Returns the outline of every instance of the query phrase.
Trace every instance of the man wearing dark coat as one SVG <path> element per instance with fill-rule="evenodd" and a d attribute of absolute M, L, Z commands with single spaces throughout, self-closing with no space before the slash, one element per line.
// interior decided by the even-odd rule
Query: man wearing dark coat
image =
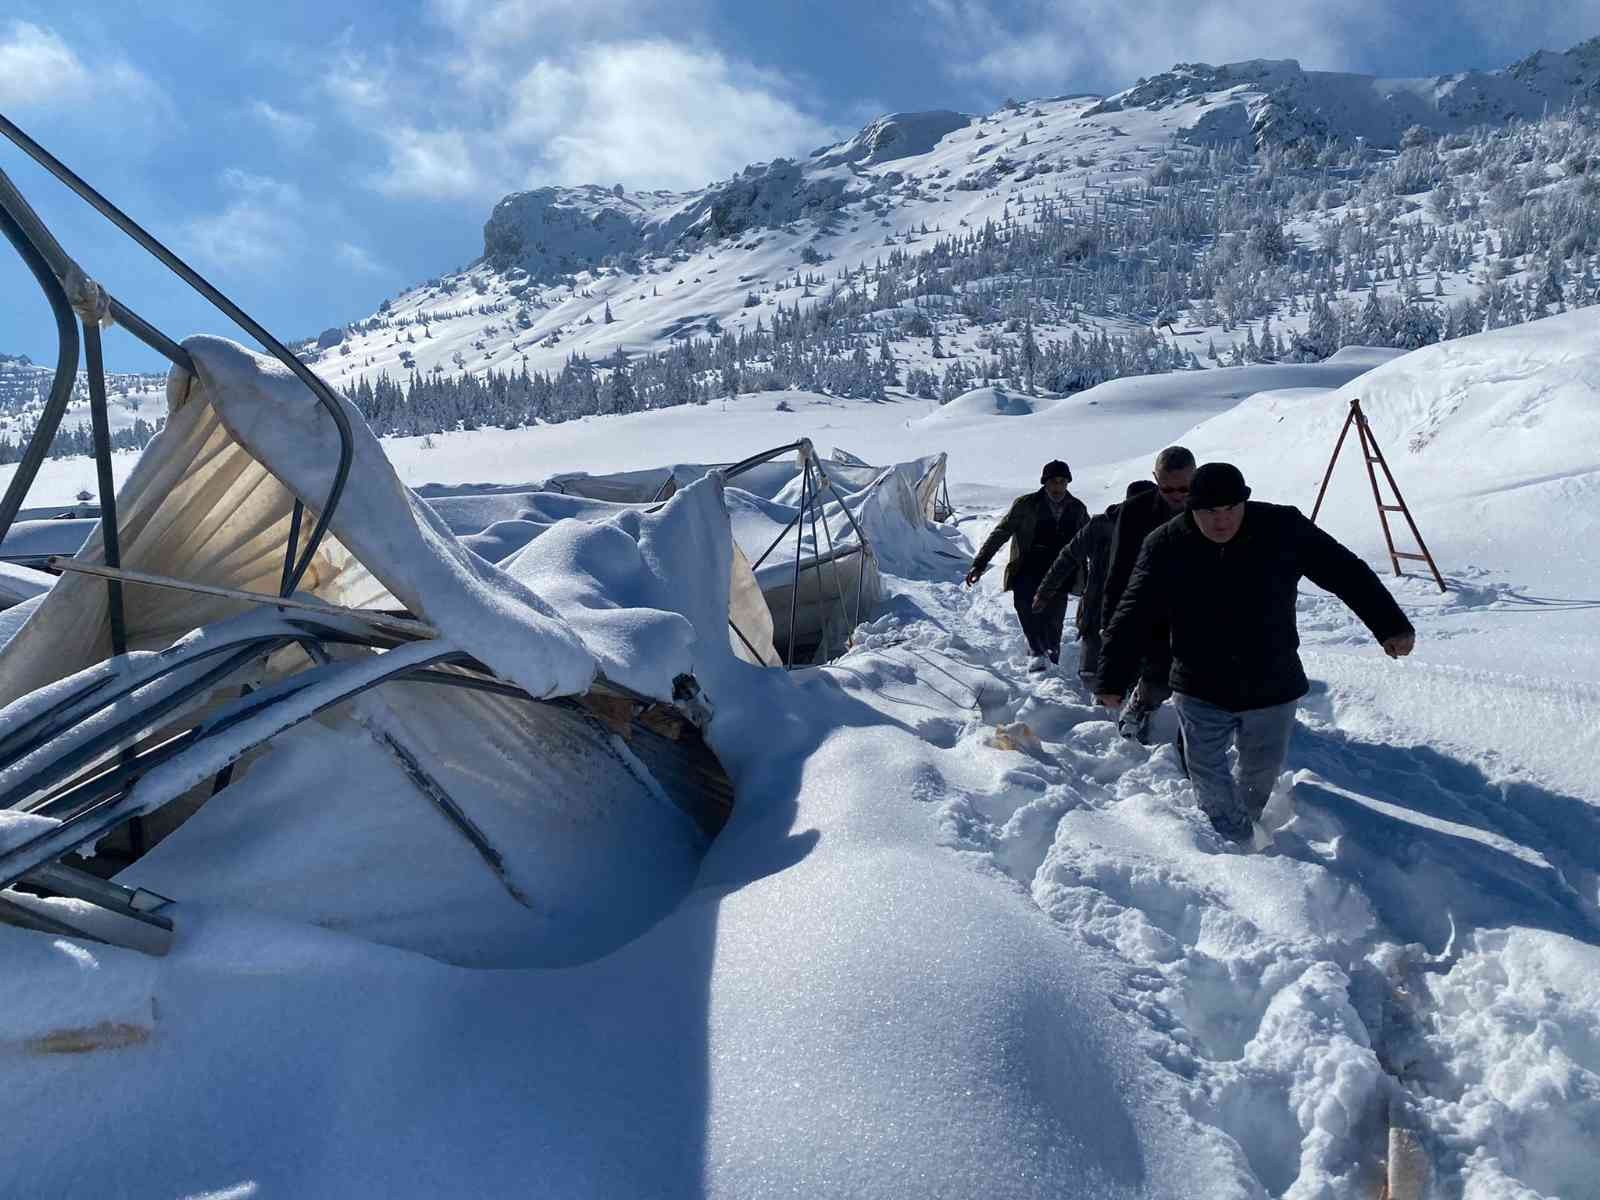
<path fill-rule="evenodd" d="M 1196 465 L 1193 454 L 1183 446 L 1170 446 L 1157 453 L 1152 472 L 1156 490 L 1126 500 L 1120 508 L 1111 541 L 1101 612 L 1103 627 L 1113 617 L 1145 537 L 1184 511 Z M 1123 736 L 1147 744 L 1153 714 L 1171 694 L 1166 682 L 1170 664 L 1164 636 L 1153 639 L 1136 685 L 1128 691 L 1117 725 Z"/>
<path fill-rule="evenodd" d="M 1041 611 L 1077 581 L 1082 588 L 1075 616 L 1075 627 L 1080 645 L 1078 673 L 1085 683 L 1092 685 L 1097 669 L 1101 645 L 1102 607 L 1112 539 L 1118 514 L 1122 506 L 1121 501 L 1090 518 L 1061 552 L 1035 592 L 1033 607 L 1036 612 Z M 1158 488 L 1154 481 L 1146 479 L 1130 483 L 1125 492 L 1125 501 Z"/>
<path fill-rule="evenodd" d="M 1056 459 L 1042 468 L 1040 489 L 1016 499 L 978 551 L 964 582 L 970 587 L 977 583 L 1001 545 L 1010 540 L 1010 553 L 1003 580 L 1003 590 L 1010 590 L 1031 657 L 1030 670 L 1039 672 L 1058 660 L 1068 595 L 1066 590 L 1038 613 L 1032 607 L 1036 589 L 1068 541 L 1088 520 L 1087 508 L 1067 490 L 1072 476 L 1067 463 Z"/>
<path fill-rule="evenodd" d="M 1095 689 L 1099 703 L 1118 708 L 1152 639 L 1167 631 L 1171 660 L 1169 681 L 1179 719 L 1187 767 L 1200 806 L 1220 834 L 1234 842 L 1248 842 L 1282 768 L 1298 700 L 1309 688 L 1297 651 L 1296 595 L 1301 576 L 1334 594 L 1355 612 L 1391 657 L 1407 656 L 1414 648 L 1414 629 L 1372 568 L 1292 507 L 1249 501 L 1250 491 L 1236 466 L 1208 462 L 1193 475 L 1187 512 L 1146 537 L 1108 628 Z M 1237 774 L 1230 772 L 1227 750 L 1237 740 Z"/>

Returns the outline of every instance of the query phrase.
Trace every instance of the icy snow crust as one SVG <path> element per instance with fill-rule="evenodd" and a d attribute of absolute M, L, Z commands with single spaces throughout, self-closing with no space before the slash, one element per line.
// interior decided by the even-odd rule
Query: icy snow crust
<path fill-rule="evenodd" d="M 1225 372 L 1124 382 L 1117 403 L 1010 416 L 974 410 L 936 432 L 915 404 L 849 405 L 791 393 L 712 408 L 571 423 L 527 438 L 467 434 L 387 447 L 409 478 L 463 484 L 727 458 L 803 433 L 879 461 L 904 459 L 942 432 L 954 453 L 956 497 L 991 511 L 961 526 L 972 540 L 1056 453 L 1075 462 L 1078 495 L 1104 505 L 1170 441 L 1238 461 L 1261 498 L 1309 506 L 1350 398 L 1358 396 L 1453 590 L 1412 577 L 1392 585 L 1421 635 L 1414 658 L 1390 663 L 1342 606 L 1309 588 L 1301 595 L 1303 652 L 1313 682 L 1255 852 L 1229 852 L 1196 809 L 1171 747 L 1125 743 L 1077 683 L 1072 649 L 1056 675 L 1029 677 L 1010 602 L 992 579 L 968 593 L 936 540 L 885 554 L 885 602 L 838 664 L 784 676 L 715 656 L 696 661 L 719 700 L 709 736 L 737 787 L 736 811 L 667 915 L 621 944 L 595 925 L 558 966 L 486 972 L 450 966 L 285 914 L 266 916 L 216 881 L 171 882 L 180 936 L 164 961 L 0 928 L 7 964 L 0 1034 L 12 1056 L 4 1119 L 20 1136 L 0 1164 L 0 1194 L 489 1195 L 535 1190 L 559 1196 L 1001 1196 L 1368 1197 L 1379 1193 L 1389 1126 L 1413 1131 L 1435 1178 L 1429 1196 L 1473 1199 L 1590 1196 L 1600 1116 L 1600 607 L 1594 591 L 1600 482 L 1595 314 L 1580 312 L 1376 363 L 1350 354 L 1345 379 L 1264 378 L 1241 399 L 1182 390 Z M 334 796 L 290 772 L 349 753 L 349 742 L 308 725 L 247 808 L 320 809 L 323 833 L 354 846 L 387 789 L 376 767 Z M 558 522 L 527 545 L 547 556 L 535 585 L 554 607 L 647 603 L 613 577 L 610 535 L 591 558 L 564 547 Z M 1321 520 L 1382 567 L 1376 519 L 1360 462 L 1343 461 Z M 655 886 L 677 866 L 596 858 L 588 885 L 627 896 Z M 123 1031 L 93 1054 L 44 1053 L 61 1027 Z M 537 827 L 552 865 L 564 843 L 556 822 Z M 459 866 L 437 857 L 409 862 L 418 877 Z M 675 610 L 700 631 L 707 613 L 688 603 Z M 216 826 L 207 855 L 238 846 Z"/>

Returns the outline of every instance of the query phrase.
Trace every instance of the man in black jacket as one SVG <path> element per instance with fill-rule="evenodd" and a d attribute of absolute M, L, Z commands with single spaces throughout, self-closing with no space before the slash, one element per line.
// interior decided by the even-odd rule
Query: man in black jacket
<path fill-rule="evenodd" d="M 1184 511 L 1196 465 L 1192 452 L 1181 446 L 1169 446 L 1156 455 L 1153 472 L 1156 490 L 1126 500 L 1119 511 L 1109 551 L 1101 614 L 1102 626 L 1108 625 L 1117 608 L 1145 537 Z M 1147 744 L 1152 716 L 1171 693 L 1167 683 L 1170 661 L 1164 636 L 1152 640 L 1137 683 L 1128 693 L 1117 723 L 1123 736 Z"/>
<path fill-rule="evenodd" d="M 1179 718 L 1189 774 L 1200 806 L 1221 834 L 1236 842 L 1248 840 L 1281 770 L 1298 700 L 1309 688 L 1297 651 L 1296 594 L 1301 575 L 1336 595 L 1358 615 L 1392 658 L 1411 653 L 1415 630 L 1371 568 L 1292 507 L 1247 501 L 1251 493 L 1238 469 L 1227 463 L 1208 463 L 1193 476 L 1186 515 L 1170 522 L 1146 539 L 1108 629 L 1096 687 L 1099 703 L 1119 707 L 1151 639 L 1169 629 L 1171 659 L 1170 682 Z M 1239 751 L 1237 779 L 1228 771 L 1227 748 L 1236 737 Z"/>
<path fill-rule="evenodd" d="M 1000 546 L 1009 540 L 1011 545 L 1002 588 L 1012 591 L 1016 610 L 1032 657 L 1030 671 L 1046 671 L 1049 664 L 1058 661 L 1061 636 L 1067 602 L 1067 591 L 1039 613 L 1032 608 L 1036 589 L 1067 542 L 1089 518 L 1086 507 L 1067 490 L 1072 476 L 1066 462 L 1054 459 L 1042 469 L 1040 490 L 1017 498 L 980 548 L 965 579 L 967 587 L 976 584 Z"/>
<path fill-rule="evenodd" d="M 1075 626 L 1080 644 L 1078 673 L 1085 683 L 1092 686 L 1100 654 L 1103 599 L 1112 538 L 1121 503 L 1116 503 L 1089 519 L 1060 553 L 1035 592 L 1033 606 L 1034 612 L 1041 612 L 1062 593 L 1068 591 L 1076 580 L 1082 586 L 1075 617 Z M 1131 482 L 1125 491 L 1125 501 L 1147 492 L 1156 492 L 1158 484 L 1148 479 Z"/>

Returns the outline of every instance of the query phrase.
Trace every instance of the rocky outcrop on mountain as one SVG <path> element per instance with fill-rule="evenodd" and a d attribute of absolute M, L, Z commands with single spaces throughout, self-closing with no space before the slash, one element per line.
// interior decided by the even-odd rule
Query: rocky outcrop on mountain
<path fill-rule="evenodd" d="M 644 249 L 649 225 L 657 210 L 673 198 L 670 192 L 631 194 L 618 187 L 609 190 L 593 185 L 579 188 L 549 187 L 508 195 L 496 205 L 484 228 L 484 258 L 498 270 L 521 269 L 536 279 L 547 279 L 596 266 L 608 258 L 618 259 L 636 255 Z"/>
<path fill-rule="evenodd" d="M 1101 101 L 1085 114 L 1095 116 L 1141 108 L 1153 111 L 1187 103 L 1203 109 L 1188 132 L 1192 141 L 1232 140 L 1246 130 L 1258 145 L 1290 145 L 1305 139 L 1361 139 L 1376 147 L 1397 148 L 1407 129 L 1417 126 L 1434 133 L 1453 132 L 1479 124 L 1531 118 L 1573 102 L 1591 102 L 1600 97 L 1600 41 L 1598 37 L 1562 53 L 1539 52 L 1505 69 L 1488 72 L 1473 71 L 1422 79 L 1388 79 L 1338 72 L 1306 70 L 1295 60 L 1258 60 L 1215 66 L 1186 62 Z"/>
<path fill-rule="evenodd" d="M 894 172 L 863 174 L 864 168 L 927 153 L 950 133 L 966 127 L 971 119 L 957 112 L 890 114 L 875 120 L 848 141 L 820 149 L 803 162 L 782 158 L 749 166 L 732 178 L 712 184 L 697 194 L 629 193 L 618 187 L 545 188 L 508 195 L 497 204 L 484 228 L 484 258 L 498 270 L 520 269 L 536 280 L 546 280 L 649 253 L 666 253 L 704 241 L 739 236 L 752 229 L 777 227 L 799 219 L 823 217 L 852 201 L 895 186 L 902 179 Z"/>
<path fill-rule="evenodd" d="M 928 153 L 946 136 L 969 125 L 972 117 L 945 109 L 925 112 L 887 114 L 874 120 L 849 141 L 815 151 L 810 160 L 814 165 L 825 167 L 851 164 L 867 166 Z"/>

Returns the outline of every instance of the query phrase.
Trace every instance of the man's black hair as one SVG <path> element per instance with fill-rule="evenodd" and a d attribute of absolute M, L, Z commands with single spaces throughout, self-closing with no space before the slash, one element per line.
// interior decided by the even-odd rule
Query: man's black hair
<path fill-rule="evenodd" d="M 1175 445 L 1163 449 L 1156 457 L 1154 467 L 1156 471 L 1163 473 L 1196 468 L 1196 460 L 1192 452 L 1184 447 Z"/>

